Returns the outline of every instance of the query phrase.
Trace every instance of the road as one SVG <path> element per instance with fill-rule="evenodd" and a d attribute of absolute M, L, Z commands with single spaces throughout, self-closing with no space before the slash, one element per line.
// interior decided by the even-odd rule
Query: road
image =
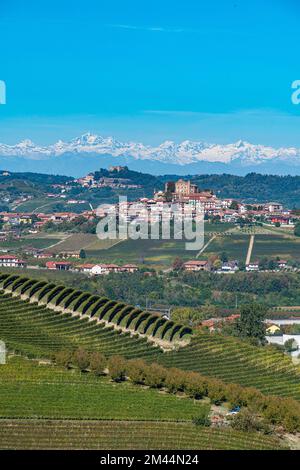
<path fill-rule="evenodd" d="M 254 235 L 251 235 L 250 238 L 248 250 L 246 260 L 246 264 L 247 266 L 250 262 L 253 248 L 254 242 Z"/>

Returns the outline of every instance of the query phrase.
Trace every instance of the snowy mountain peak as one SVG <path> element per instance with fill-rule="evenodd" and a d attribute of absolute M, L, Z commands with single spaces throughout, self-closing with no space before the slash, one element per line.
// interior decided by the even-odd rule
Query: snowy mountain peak
<path fill-rule="evenodd" d="M 34 144 L 31 140 L 27 139 L 15 145 L 0 144 L 0 162 L 2 157 L 16 157 L 31 158 L 36 160 L 41 159 L 60 157 L 65 154 L 101 156 L 121 157 L 134 160 L 146 160 L 182 166 L 199 162 L 220 163 L 225 164 L 238 163 L 243 166 L 261 165 L 267 162 L 282 162 L 294 165 L 300 165 L 300 149 L 291 147 L 276 149 L 272 147 L 260 145 L 254 145 L 246 141 L 240 140 L 231 144 L 215 144 L 198 141 L 185 140 L 178 144 L 168 139 L 157 146 L 151 146 L 136 142 L 120 142 L 111 137 L 104 137 L 88 132 L 69 141 L 60 140 L 51 145 L 42 147 Z"/>

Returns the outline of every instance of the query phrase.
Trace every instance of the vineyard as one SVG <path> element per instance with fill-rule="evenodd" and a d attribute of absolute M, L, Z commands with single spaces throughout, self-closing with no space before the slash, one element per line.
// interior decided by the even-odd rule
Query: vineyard
<path fill-rule="evenodd" d="M 119 354 L 127 358 L 142 358 L 153 362 L 157 361 L 168 367 L 173 367 L 200 372 L 204 375 L 218 377 L 226 382 L 256 387 L 264 393 L 300 399 L 300 369 L 293 365 L 289 358 L 280 352 L 252 346 L 237 339 L 215 334 L 198 333 L 193 335 L 189 343 L 176 341 L 182 332 L 186 331 L 186 337 L 190 338 L 190 332 L 184 327 L 162 317 L 145 312 L 137 308 L 84 292 L 52 283 L 42 282 L 13 275 L 1 275 L 0 282 L 2 289 L 0 296 L 0 317 L 1 339 L 5 341 L 9 349 L 34 357 L 49 357 L 56 351 L 64 349 L 74 350 L 79 347 L 92 351 L 98 351 L 108 356 Z M 175 349 L 163 352 L 168 344 L 172 347 L 181 345 Z M 160 348 L 161 343 L 165 348 Z"/>
<path fill-rule="evenodd" d="M 70 370 L 62 369 L 49 360 L 60 352 L 82 350 L 102 353 L 105 357 L 122 356 L 127 359 L 144 359 L 147 364 L 155 362 L 169 368 L 200 372 L 203 376 L 218 378 L 227 383 L 256 388 L 265 394 L 300 399 L 300 371 L 284 353 L 265 347 L 256 347 L 232 337 L 191 331 L 188 327 L 130 305 L 52 282 L 37 280 L 13 274 L 0 274 L 0 332 L 9 352 L 13 354 L 6 365 L 0 368 L 0 448 L 63 448 L 116 449 L 123 448 L 166 449 L 170 448 L 211 449 L 262 449 L 279 448 L 284 444 L 274 435 L 240 431 L 227 427 L 221 429 L 194 425 L 195 416 L 211 413 L 211 400 L 207 394 L 199 399 L 189 399 L 183 387 L 179 388 L 179 393 L 166 393 L 166 389 L 148 386 L 147 383 L 125 381 L 117 383 L 107 376 L 78 371 L 73 365 Z M 226 414 L 230 405 L 228 400 L 224 405 Z M 86 437 L 82 443 L 82 433 Z"/>
<path fill-rule="evenodd" d="M 110 450 L 175 450 L 180 449 L 211 450 L 228 450 L 232 449 L 241 450 L 269 450 L 281 448 L 277 440 L 271 437 L 237 431 L 205 428 L 198 429 L 190 423 L 116 421 L 75 421 L 29 420 L 1 420 L 0 441 L 2 449 L 73 449 Z"/>
<path fill-rule="evenodd" d="M 277 438 L 256 433 L 247 433 L 229 429 L 215 429 L 195 426 L 191 421 L 193 417 L 209 410 L 208 403 L 160 393 L 156 390 L 143 388 L 126 383 L 115 385 L 105 377 L 98 378 L 89 374 L 62 370 L 53 366 L 23 359 L 19 357 L 12 357 L 1 371 L 0 406 L 0 449 L 67 449 L 233 449 L 269 449 L 280 448 L 283 444 Z"/>
<path fill-rule="evenodd" d="M 190 328 L 167 320 L 159 315 L 144 312 L 140 309 L 129 305 L 85 292 L 49 282 L 44 282 L 15 275 L 1 274 L 0 279 L 0 290 L 3 294 L 0 303 L 0 308 L 3 312 L 2 322 L 7 314 L 10 321 L 18 321 L 22 312 L 24 321 L 45 327 L 47 331 L 40 332 L 46 341 L 48 329 L 51 333 L 51 324 L 54 328 L 53 333 L 61 322 L 65 323 L 64 327 L 67 331 L 71 326 L 75 328 L 74 333 L 85 333 L 97 342 L 97 332 L 101 330 L 104 336 L 116 333 L 121 336 L 127 333 L 141 339 L 146 339 L 153 344 L 166 348 L 170 348 L 186 344 L 189 340 L 192 332 Z M 3 339 L 14 343 L 14 335 L 18 333 L 15 328 L 11 328 L 7 325 L 8 336 L 4 335 Z M 12 329 L 12 338 L 9 334 Z M 38 318 L 34 320 L 35 314 Z M 82 340 L 81 335 L 78 341 Z"/>
<path fill-rule="evenodd" d="M 140 337 L 133 337 L 128 333 L 117 332 L 113 327 L 109 328 L 95 320 L 91 321 L 87 318 L 81 318 L 70 313 L 60 314 L 41 306 L 0 294 L 0 324 L 1 338 L 10 350 L 22 353 L 32 357 L 50 357 L 53 352 L 63 349 L 68 349 L 72 350 L 80 346 L 103 353 L 107 355 L 121 354 L 128 358 L 134 357 L 155 358 L 161 352 L 159 348 L 155 347 L 145 339 Z"/>
<path fill-rule="evenodd" d="M 204 375 L 217 377 L 229 383 L 237 383 L 243 386 L 251 386 L 256 388 L 267 394 L 292 397 L 299 400 L 300 398 L 300 369 L 292 364 L 291 360 L 281 352 L 276 352 L 264 347 L 258 347 L 252 346 L 238 339 L 215 334 L 198 333 L 192 340 L 188 346 L 175 352 L 165 353 L 160 359 L 163 364 L 168 367 L 175 367 L 187 370 L 191 370 L 200 372 Z"/>

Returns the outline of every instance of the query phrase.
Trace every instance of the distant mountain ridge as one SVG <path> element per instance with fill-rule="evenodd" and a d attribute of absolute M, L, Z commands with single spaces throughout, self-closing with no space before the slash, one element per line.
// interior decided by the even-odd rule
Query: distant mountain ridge
<path fill-rule="evenodd" d="M 25 140 L 15 145 L 0 144 L 0 167 L 15 171 L 40 171 L 48 173 L 55 172 L 78 176 L 102 166 L 125 164 L 136 170 L 149 171 L 155 174 L 168 173 L 186 174 L 207 173 L 228 173 L 243 175 L 252 171 L 274 174 L 300 174 L 300 148 L 292 147 L 276 149 L 272 147 L 252 144 L 241 140 L 231 144 L 216 144 L 186 140 L 178 144 L 172 141 L 166 141 L 157 146 L 151 146 L 136 142 L 121 142 L 111 137 L 104 138 L 87 132 L 81 136 L 66 142 L 61 140 L 48 146 L 40 146 L 35 144 L 30 140 Z"/>

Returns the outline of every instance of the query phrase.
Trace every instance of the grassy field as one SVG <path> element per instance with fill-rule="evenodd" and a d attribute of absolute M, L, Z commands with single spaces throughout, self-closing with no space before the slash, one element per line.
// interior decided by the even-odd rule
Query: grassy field
<path fill-rule="evenodd" d="M 117 242 L 113 240 L 100 240 L 93 234 L 75 233 L 70 235 L 64 240 L 56 246 L 51 249 L 52 253 L 57 253 L 65 251 L 82 250 L 80 249 L 89 250 L 93 249 L 100 250 L 98 249 L 104 250 L 110 247 Z"/>
<path fill-rule="evenodd" d="M 31 212 L 36 211 L 38 213 L 39 209 L 46 212 L 51 210 L 52 206 L 56 205 L 57 203 L 61 203 L 64 201 L 60 198 L 54 198 L 50 199 L 46 197 L 40 197 L 42 198 L 37 198 L 31 199 L 17 206 L 16 211 L 21 212 Z"/>
<path fill-rule="evenodd" d="M 69 234 L 65 233 L 42 233 L 27 236 L 20 240 L 5 242 L 1 242 L 1 248 L 18 251 L 30 247 L 48 250 L 49 247 L 52 253 L 85 249 L 89 263 L 112 263 L 121 264 L 132 263 L 151 268 L 160 269 L 167 269 L 171 267 L 174 260 L 178 257 L 185 261 L 196 258 L 199 250 L 186 250 L 186 240 L 140 240 L 99 240 L 96 235 L 80 233 Z M 254 244 L 251 260 L 253 261 L 262 257 L 290 259 L 300 260 L 300 240 L 293 236 L 290 229 L 285 229 L 267 226 L 251 227 L 240 228 L 230 223 L 214 224 L 206 222 L 204 241 L 205 245 L 211 237 L 215 237 L 199 257 L 205 259 L 226 252 L 229 259 L 245 262 L 251 233 L 255 235 Z"/>
<path fill-rule="evenodd" d="M 273 259 L 278 256 L 283 259 L 289 259 L 300 260 L 300 238 L 288 238 L 283 236 L 277 235 L 268 236 L 266 235 L 256 235 L 255 240 L 254 247 L 252 255 L 252 260 L 260 259 L 264 257 L 273 258 Z"/>
<path fill-rule="evenodd" d="M 193 258 L 198 250 L 194 251 L 187 251 L 185 248 L 185 240 L 140 240 L 126 240 L 115 245 L 111 248 L 107 250 L 92 250 L 88 247 L 86 251 L 87 256 L 93 258 L 97 258 L 106 263 L 118 263 L 122 264 L 128 263 L 143 264 L 150 267 L 163 268 L 170 267 L 175 258 L 179 257 L 186 260 Z"/>
<path fill-rule="evenodd" d="M 203 254 L 203 257 L 209 257 L 213 255 L 219 255 L 223 252 L 227 253 L 229 259 L 238 261 L 245 262 L 248 247 L 249 243 L 249 235 L 231 234 L 225 234 L 216 238 L 211 242 L 207 249 Z"/>
<path fill-rule="evenodd" d="M 81 374 L 76 371 L 66 371 L 53 366 L 23 359 L 19 357 L 12 357 L 0 369 L 1 384 L 0 391 L 0 449 L 9 449 L 163 449 L 274 449 L 283 446 L 277 438 L 265 436 L 257 433 L 245 433 L 228 429 L 221 430 L 196 426 L 192 424 L 192 418 L 209 411 L 209 404 L 203 400 L 198 401 L 171 395 L 143 387 L 135 386 L 129 383 L 112 383 L 107 377 L 97 378 L 89 374 Z"/>
<path fill-rule="evenodd" d="M 50 237 L 45 238 L 39 237 L 33 238 L 35 237 L 27 237 L 19 240 L 5 241 L 1 241 L 0 249 L 20 250 L 23 250 L 29 247 L 32 247 L 38 249 L 46 249 L 51 246 L 61 241 L 61 239 L 57 237 L 50 238 Z"/>
<path fill-rule="evenodd" d="M 215 238 L 201 254 L 201 258 L 208 258 L 215 255 L 220 256 L 222 252 L 226 252 L 230 260 L 245 262 L 251 234 L 255 234 L 254 249 L 252 255 L 252 261 L 256 257 L 268 256 L 272 258 L 280 257 L 298 259 L 300 258 L 300 241 L 291 235 L 290 231 L 277 229 L 272 227 L 253 227 L 249 229 L 241 229 L 229 223 L 221 224 L 213 224 L 205 223 L 205 244 L 215 234 Z M 141 264 L 158 269 L 169 268 L 176 257 L 183 259 L 184 261 L 195 258 L 199 250 L 186 250 L 185 240 L 126 240 L 106 250 L 91 245 L 86 248 L 87 256 L 94 260 L 99 259 L 104 262 L 121 263 L 132 263 Z"/>
<path fill-rule="evenodd" d="M 35 198 L 27 201 L 15 207 L 15 211 L 22 212 L 29 212 L 27 213 L 34 212 L 36 213 L 41 212 L 50 213 L 58 204 L 62 206 L 63 211 L 80 212 L 85 210 L 89 210 L 91 208 L 87 202 L 83 204 L 68 204 L 66 200 L 59 197 L 52 198 L 44 197 L 39 198 Z"/>

